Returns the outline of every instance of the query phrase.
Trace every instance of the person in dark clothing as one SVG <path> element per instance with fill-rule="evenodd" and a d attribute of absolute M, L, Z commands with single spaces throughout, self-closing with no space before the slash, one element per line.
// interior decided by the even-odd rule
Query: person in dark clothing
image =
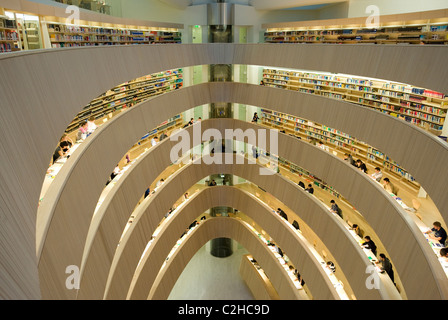
<path fill-rule="evenodd" d="M 257 123 L 259 119 L 257 112 L 255 112 L 253 116 L 252 122 Z"/>
<path fill-rule="evenodd" d="M 65 134 L 61 137 L 61 138 L 59 143 L 54 153 L 53 158 L 53 164 L 60 158 L 67 155 L 69 151 L 73 144 L 73 143 L 69 137 Z"/>
<path fill-rule="evenodd" d="M 366 163 L 363 163 L 359 158 L 356 162 L 356 166 L 362 171 L 365 173 L 367 173 L 367 168 L 365 164 Z"/>
<path fill-rule="evenodd" d="M 394 273 L 392 265 L 390 261 L 385 255 L 386 254 L 381 253 L 379 256 L 379 261 L 376 262 L 377 264 L 381 263 L 381 265 L 380 269 L 386 272 L 389 276 L 394 284 L 395 284 L 394 279 Z"/>
<path fill-rule="evenodd" d="M 333 262 L 332 261 L 328 261 L 326 264 L 328 269 L 332 271 L 334 273 L 336 270 L 336 268 Z"/>
<path fill-rule="evenodd" d="M 445 246 L 445 243 L 447 239 L 447 234 L 444 228 L 442 227 L 440 222 L 436 221 L 433 224 L 433 228 L 425 233 L 429 234 L 429 237 L 434 240 L 438 240 L 441 245 Z M 434 232 L 434 235 L 433 235 L 429 233 Z"/>
<path fill-rule="evenodd" d="M 314 192 L 314 187 L 313 189 L 312 184 L 308 184 L 308 187 L 304 190 L 310 193 L 311 194 L 315 193 Z"/>
<path fill-rule="evenodd" d="M 374 255 L 376 256 L 377 250 L 376 244 L 371 240 L 370 236 L 365 236 L 364 240 L 366 241 L 360 245 L 367 249 L 371 250 Z"/>
<path fill-rule="evenodd" d="M 342 218 L 343 218 L 342 214 L 342 210 L 339 207 L 334 200 L 331 200 L 330 202 L 331 206 L 330 211 L 338 215 Z"/>
<path fill-rule="evenodd" d="M 278 208 L 277 211 L 278 214 L 285 219 L 288 220 L 288 218 L 285 212 L 280 208 Z"/>

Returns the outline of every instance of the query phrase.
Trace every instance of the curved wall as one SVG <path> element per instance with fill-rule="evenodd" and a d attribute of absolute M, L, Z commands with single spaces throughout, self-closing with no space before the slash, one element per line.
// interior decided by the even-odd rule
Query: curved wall
<path fill-rule="evenodd" d="M 155 280 L 155 282 L 147 298 L 154 300 L 160 300 L 167 299 L 177 279 L 188 262 L 200 248 L 210 240 L 223 237 L 233 239 L 240 243 L 256 256 L 260 256 L 261 254 L 259 245 L 255 246 L 255 241 L 259 242 L 261 240 L 253 236 L 252 231 L 238 219 L 226 217 L 217 217 L 206 220 L 196 227 L 184 242 L 179 247 L 168 261 L 165 267 L 161 271 Z M 329 283 L 333 292 L 322 293 L 318 291 L 319 297 L 325 297 L 322 299 L 335 299 L 335 294 L 333 285 Z M 269 250 L 263 243 L 259 243 L 263 246 L 265 246 L 264 250 Z M 317 265 L 318 268 L 325 272 L 321 266 Z M 318 277 L 316 280 L 321 281 Z"/>
<path fill-rule="evenodd" d="M 182 168 L 176 175 L 176 180 L 169 183 L 174 177 L 164 183 L 161 190 L 156 193 L 150 201 L 143 202 L 136 210 L 133 215 L 147 221 L 141 224 L 134 220 L 129 230 L 129 235 L 124 236 L 113 259 L 118 259 L 116 270 L 111 270 L 109 275 L 111 283 L 106 295 L 108 298 L 117 299 L 123 298 L 123 288 L 129 285 L 129 280 L 141 253 L 158 223 L 169 208 L 193 183 L 208 174 L 224 172 L 240 176 L 255 183 L 270 193 L 298 213 L 300 217 L 306 221 L 341 264 L 343 271 L 350 275 L 349 280 L 358 296 L 365 299 L 380 298 L 376 294 L 381 294 L 384 298 L 389 297 L 383 292 L 367 290 L 364 283 L 365 277 L 364 271 L 369 264 L 368 259 L 348 232 L 326 208 L 315 198 L 310 196 L 295 184 L 279 175 L 270 176 L 267 180 L 265 176 L 259 176 L 259 166 L 236 164 L 238 160 L 234 160 L 232 165 L 216 165 L 204 168 L 202 174 L 193 176 L 187 170 L 195 173 L 196 168 Z M 115 220 L 121 215 L 121 224 L 114 235 L 113 229 L 104 229 L 97 241 L 91 245 L 92 250 L 88 256 L 82 282 L 87 285 L 89 297 L 96 291 L 93 297 L 101 295 L 104 284 L 100 285 L 109 269 L 111 259 L 103 259 L 102 255 L 110 257 L 115 253 L 115 246 L 110 250 L 104 247 L 104 243 L 110 243 L 115 245 L 134 207 L 140 196 L 135 190 L 143 190 L 146 181 L 151 181 L 153 175 L 158 175 L 149 170 L 156 159 L 162 164 L 169 165 L 168 153 L 160 150 L 170 150 L 176 143 L 166 139 L 159 144 L 158 149 L 152 149 L 131 168 L 124 173 L 124 177 L 118 181 L 114 191 L 109 193 L 108 197 L 103 201 L 101 211 Z M 225 129 L 256 129 L 262 127 L 236 120 L 224 119 L 222 120 L 205 120 L 201 122 L 203 131 L 209 128 L 218 128 L 223 134 Z M 306 152 L 297 140 L 287 140 L 282 135 L 280 143 L 282 153 L 292 145 L 298 150 L 298 154 Z M 152 228 L 146 228 L 147 225 L 152 225 Z M 167 187 L 171 191 L 164 191 Z M 94 281 L 95 285 L 89 286 Z M 126 198 L 126 202 L 121 201 Z"/>
<path fill-rule="evenodd" d="M 1 296 L 7 298 L 40 298 L 34 237 L 37 205 L 45 171 L 54 148 L 61 134 L 82 106 L 115 85 L 146 74 L 186 66 L 221 63 L 236 64 L 254 64 L 270 66 L 339 72 L 393 80 L 418 85 L 446 93 L 447 83 L 445 57 L 447 48 L 434 46 L 378 46 L 286 45 L 282 46 L 268 45 L 205 44 L 201 45 L 181 45 L 77 48 L 9 54 L 0 57 L 0 95 L 5 106 L 0 121 L 2 132 L 1 174 L 8 183 L 0 188 L 4 196 L 0 201 L 2 218 L 1 233 L 4 237 L 0 251 L 1 261 L 9 261 L 1 270 L 2 280 L 6 285 L 7 291 L 0 291 Z M 412 172 L 413 167 L 427 163 L 421 159 L 409 161 L 413 166 L 407 165 L 396 156 L 384 149 L 389 154 Z M 422 150 L 431 158 L 438 157 L 445 152 L 436 152 L 433 145 Z M 438 194 L 443 186 L 440 182 L 434 189 Z M 106 174 L 96 174 L 92 170 L 93 175 L 102 179 Z M 394 129 L 392 136 L 402 134 Z M 23 149 L 27 150 L 27 156 L 22 156 Z M 407 151 L 407 157 L 416 153 Z M 368 57 L 372 63 L 364 63 Z M 112 170 L 113 164 L 105 169 Z M 420 182 L 424 181 L 414 174 Z"/>
<path fill-rule="evenodd" d="M 95 206 L 103 185 L 98 175 L 103 171 L 103 179 L 107 179 L 109 172 L 105 170 L 108 161 L 113 169 L 115 159 L 121 159 L 127 147 L 144 134 L 149 122 L 154 126 L 170 116 L 164 105 L 173 105 L 172 110 L 189 109 L 185 104 L 199 105 L 213 101 L 227 101 L 238 102 L 255 101 L 266 107 L 274 105 L 281 111 L 295 115 L 307 112 L 313 115 L 307 118 L 319 121 L 325 117 L 341 119 L 341 115 L 348 111 L 359 120 L 365 118 L 365 122 L 346 121 L 350 117 L 345 117 L 342 125 L 334 127 L 343 129 L 347 127 L 366 128 L 368 122 L 382 127 L 382 122 L 395 121 L 394 130 L 401 125 L 404 130 L 414 133 L 414 146 L 420 135 L 431 140 L 430 136 L 408 124 L 389 117 L 381 113 L 355 105 L 327 100 L 319 104 L 323 97 L 311 104 L 308 99 L 315 97 L 298 93 L 252 85 L 229 83 L 208 83 L 178 90 L 142 103 L 117 117 L 102 127 L 84 143 L 69 160 L 74 161 L 79 160 L 74 167 L 65 165 L 47 192 L 46 196 L 52 195 L 52 187 L 56 192 L 56 197 L 60 194 L 51 227 L 46 239 L 48 246 L 46 251 L 54 253 L 59 249 L 58 263 L 67 265 L 68 261 L 62 260 L 67 258 L 80 260 L 81 253 L 76 257 L 77 250 L 69 257 L 63 257 L 64 248 L 76 246 L 81 247 L 90 221 L 89 214 Z M 445 277 L 439 263 L 434 263 L 435 258 L 422 234 L 398 204 L 389 197 L 384 190 L 365 177 L 362 186 L 357 184 L 360 180 L 347 179 L 354 173 L 337 177 L 342 172 L 350 169 L 334 169 L 326 162 L 315 161 L 323 152 L 312 157 L 312 151 L 295 156 L 295 163 L 316 174 L 338 190 L 364 214 L 370 213 L 369 223 L 373 226 L 390 253 L 398 268 L 405 272 L 408 265 L 428 266 L 420 273 L 425 278 L 432 274 L 443 281 L 422 281 L 419 285 L 414 275 L 409 274 L 406 291 L 411 298 L 413 292 L 418 296 L 427 296 L 433 286 L 442 292 L 447 288 L 442 284 Z M 45 274 L 51 273 L 55 282 L 48 285 L 57 286 L 52 259 L 43 255 L 40 266 L 44 279 L 49 279 Z M 82 197 L 84 201 L 76 208 L 77 214 L 61 209 L 74 202 L 81 192 L 79 186 L 89 180 L 90 189 L 84 191 Z M 80 231 L 76 233 L 76 239 L 70 239 L 67 235 L 75 220 Z M 398 234 L 390 230 L 390 217 L 395 215 Z M 296 152 L 290 147 L 281 156 L 293 160 L 291 153 Z M 64 190 L 56 184 L 58 179 L 67 183 Z M 121 132 L 123 127 L 130 128 L 128 135 L 123 136 Z M 381 207 L 377 201 L 380 197 L 386 197 Z M 47 199 L 41 204 L 42 209 L 51 202 L 44 203 Z M 83 215 L 86 223 L 82 225 L 80 220 Z M 428 287 L 422 290 L 421 283 L 425 283 Z M 161 119 L 147 116 L 157 114 Z M 71 174 L 71 178 L 64 177 L 67 172 Z M 347 164 L 333 157 L 336 162 Z M 93 164 L 101 162 L 101 168 Z M 66 246 L 62 246 L 62 241 L 68 242 Z M 444 174 L 439 172 L 438 179 Z M 133 133 L 140 128 L 140 133 Z M 63 233 L 66 239 L 60 238 Z M 289 141 L 297 141 L 291 137 Z M 303 165 L 307 159 L 309 164 Z M 401 258 L 395 260 L 394 255 Z M 297 97 L 303 97 L 299 102 Z M 59 283 L 64 283 L 62 278 Z"/>
<path fill-rule="evenodd" d="M 203 212 L 215 206 L 226 206 L 231 202 L 235 209 L 246 203 L 251 203 L 251 208 L 246 205 L 247 215 L 253 218 L 256 222 L 263 221 L 262 224 L 268 224 L 277 233 L 271 236 L 276 244 L 276 238 L 283 233 L 289 232 L 278 218 L 273 215 L 271 210 L 260 203 L 249 194 L 234 187 L 217 186 L 216 188 L 209 187 L 198 192 L 189 200 L 187 204 L 174 213 L 172 217 L 165 223 L 145 254 L 136 270 L 128 295 L 129 299 L 146 299 L 168 255 L 179 239 L 179 235 L 198 217 L 198 213 Z M 251 254 L 257 253 L 255 258 L 266 272 L 274 287 L 282 300 L 300 300 L 307 299 L 307 295 L 296 288 L 283 267 L 264 243 L 252 233 L 252 237 L 257 241 L 241 243 Z M 326 296 L 336 300 L 335 292 L 332 284 L 325 281 L 327 277 L 323 269 L 312 255 L 306 244 L 297 236 L 298 242 L 294 245 L 304 257 L 300 266 L 308 270 L 313 280 L 317 278 L 318 286 L 309 285 L 312 289 L 321 291 L 316 296 Z M 287 241 L 293 240 L 289 236 Z M 286 255 L 286 248 L 282 247 Z M 185 241 L 190 241 L 188 236 Z M 258 248 L 261 244 L 264 248 Z M 287 247 L 291 248 L 291 244 Z"/>

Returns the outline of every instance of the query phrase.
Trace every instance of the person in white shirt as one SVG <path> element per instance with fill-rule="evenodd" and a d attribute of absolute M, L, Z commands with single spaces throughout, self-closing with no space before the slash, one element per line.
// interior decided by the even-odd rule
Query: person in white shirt
<path fill-rule="evenodd" d="M 163 183 L 164 181 L 164 179 L 159 180 L 156 184 L 156 188 L 160 187 Z"/>
<path fill-rule="evenodd" d="M 94 132 L 97 128 L 97 126 L 94 122 L 96 117 L 92 116 L 88 119 L 87 126 L 87 133 L 90 134 Z"/>
<path fill-rule="evenodd" d="M 376 166 L 375 171 L 371 176 L 377 181 L 380 182 L 382 178 L 382 173 L 380 168 Z"/>
<path fill-rule="evenodd" d="M 158 137 L 154 137 L 151 141 L 151 145 L 154 146 L 156 145 L 158 141 Z"/>

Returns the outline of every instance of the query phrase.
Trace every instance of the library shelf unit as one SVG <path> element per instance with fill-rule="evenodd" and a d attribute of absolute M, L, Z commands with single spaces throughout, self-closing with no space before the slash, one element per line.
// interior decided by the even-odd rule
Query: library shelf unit
<path fill-rule="evenodd" d="M 412 44 L 419 44 L 444 45 L 448 44 L 448 14 L 446 10 L 435 10 L 431 11 L 408 14 L 390 15 L 381 16 L 381 22 L 376 25 L 366 25 L 366 18 L 354 18 L 312 21 L 303 22 L 276 23 L 263 25 L 266 30 L 264 37 L 264 41 L 268 43 L 326 43 L 347 44 L 360 43 L 393 44 L 403 43 Z"/>
<path fill-rule="evenodd" d="M 383 171 L 392 175 L 412 190 L 416 192 L 420 189 L 420 184 L 403 168 L 388 156 L 375 148 L 341 131 L 309 120 L 279 112 L 266 109 L 261 109 L 261 120 L 263 125 L 283 131 L 284 133 L 304 140 L 314 144 L 322 141 L 327 151 L 332 152 L 347 153 L 366 162 L 371 164 L 375 167 L 380 167 Z M 314 182 L 315 185 L 329 192 L 339 199 L 340 194 L 322 180 L 305 170 L 291 163 L 284 159 L 278 158 L 279 163 L 292 172 L 298 173 L 300 176 L 304 176 L 308 179 Z"/>
<path fill-rule="evenodd" d="M 77 115 L 66 129 L 67 134 L 77 130 L 83 122 L 92 116 L 99 121 L 104 120 L 113 116 L 117 113 L 124 109 L 129 108 L 136 104 L 144 101 L 152 97 L 183 87 L 183 69 L 174 69 L 145 76 L 119 85 L 106 92 L 93 100 L 87 105 Z"/>
<path fill-rule="evenodd" d="M 90 46 L 153 44 L 181 43 L 182 34 L 179 30 L 184 25 L 161 22 L 140 21 L 108 16 L 103 14 L 81 12 L 80 20 L 69 20 L 64 12 L 49 5 L 42 5 L 38 13 L 24 12 L 17 9 L 0 8 L 0 23 L 0 53 L 24 50 Z"/>
<path fill-rule="evenodd" d="M 0 53 L 7 52 L 20 51 L 21 46 L 20 41 L 20 37 L 16 21 L 11 19 L 4 18 L 0 18 Z"/>
<path fill-rule="evenodd" d="M 321 95 L 330 98 L 342 100 L 378 110 L 391 116 L 396 117 L 420 127 L 435 135 L 441 136 L 448 108 L 448 97 L 441 93 L 404 84 L 375 79 L 368 79 L 354 76 L 313 73 L 305 71 L 293 71 L 273 69 L 263 69 L 263 80 L 266 86 L 281 88 L 311 94 Z"/>
<path fill-rule="evenodd" d="M 172 31 L 155 31 L 148 29 L 135 29 L 95 26 L 76 26 L 57 23 L 47 23 L 49 38 L 52 48 L 83 46 L 118 45 L 146 44 L 169 43 L 181 43 L 181 33 Z"/>

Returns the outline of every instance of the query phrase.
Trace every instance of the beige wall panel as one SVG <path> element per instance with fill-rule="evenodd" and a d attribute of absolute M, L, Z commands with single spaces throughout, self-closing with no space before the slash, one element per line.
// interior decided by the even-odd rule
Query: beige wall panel
<path fill-rule="evenodd" d="M 2 260 L 9 259 L 13 265 L 28 265 L 29 269 L 16 276 L 17 271 L 7 267 L 0 272 L 5 282 L 11 284 L 12 296 L 20 298 L 38 298 L 36 263 L 28 263 L 33 254 L 29 249 L 35 245 L 32 235 L 26 230 L 30 225 L 33 230 L 40 191 L 49 160 L 60 136 L 78 111 L 92 99 L 114 86 L 143 75 L 179 67 L 212 63 L 254 64 L 341 72 L 405 82 L 435 90 L 446 92 L 448 79 L 445 64 L 446 48 L 433 46 L 364 46 L 300 45 L 288 46 L 264 45 L 203 44 L 199 45 L 142 46 L 57 49 L 9 54 L 0 56 L 0 91 L 4 104 L 0 125 L 3 129 L 2 147 L 5 152 L 0 155 L 1 173 L 10 182 L 4 188 L 0 206 L 3 216 L 20 215 L 22 223 L 8 217 L 9 224 L 2 234 L 7 241 L 1 247 L 0 256 Z M 433 193 L 443 190 L 445 177 L 418 177 L 411 167 L 407 167 L 402 159 L 392 155 L 391 150 L 384 150 L 416 176 L 424 184 L 434 184 Z M 105 171 L 94 176 L 101 180 L 107 176 L 106 172 L 114 165 L 105 165 Z M 295 56 L 294 60 L 276 60 L 280 56 Z M 17 237 L 18 234 L 29 234 L 30 239 Z M 180 59 L 173 61 L 167 60 L 174 55 Z M 366 57 L 372 57 L 371 63 L 365 64 Z M 21 150 L 27 150 L 27 157 L 22 156 Z M 438 160 L 444 152 L 438 151 Z M 432 163 L 422 158 L 422 163 Z M 79 259 L 73 259 L 73 263 L 79 263 Z M 429 144 L 425 151 L 433 147 Z"/>
<path fill-rule="evenodd" d="M 375 230 L 381 230 L 379 234 L 382 241 L 391 254 L 392 259 L 397 265 L 398 270 L 400 274 L 405 269 L 408 264 L 423 266 L 426 265 L 428 272 L 422 272 L 423 278 L 435 271 L 436 278 L 441 278 L 445 282 L 442 271 L 434 256 L 420 232 L 401 209 L 388 197 L 382 189 L 365 177 L 364 181 L 355 183 L 353 179 L 346 179 L 351 169 L 341 169 L 340 166 L 330 165 L 327 161 L 323 161 L 319 153 L 311 157 L 312 151 L 300 151 L 296 148 L 289 148 L 288 152 L 297 151 L 297 157 L 287 154 L 282 154 L 288 159 L 301 159 L 296 162 L 320 177 L 332 185 L 343 194 L 353 194 L 357 199 L 353 202 L 350 195 L 348 197 L 361 212 L 369 213 L 376 216 L 375 221 L 371 221 L 373 216 L 366 215 L 367 219 Z M 418 296 L 421 295 L 427 296 L 427 291 L 420 290 L 421 286 L 416 279 L 412 272 L 407 272 L 410 283 L 405 283 L 405 290 L 413 292 Z M 390 223 L 392 213 L 380 215 L 376 212 L 393 212 L 397 218 L 396 225 Z M 377 193 L 379 197 L 386 197 L 384 203 L 380 205 L 377 198 L 372 194 Z M 291 142 L 284 142 L 279 145 L 289 146 Z M 367 192 L 372 186 L 377 189 L 373 191 Z M 417 247 L 421 254 L 414 254 Z M 289 137 L 290 141 L 295 141 L 297 140 Z M 342 167 L 347 167 L 342 161 Z M 420 283 L 429 283 L 426 280 Z M 396 249 L 391 251 L 391 246 Z M 425 262 L 425 258 L 431 261 Z M 411 281 L 415 284 L 410 286 Z M 414 243 L 415 247 L 409 244 Z M 347 189 L 347 193 L 342 191 Z M 408 293 L 411 297 L 413 293 Z M 310 164 L 304 165 L 305 162 Z M 369 194 L 368 198 L 365 194 Z"/>
<path fill-rule="evenodd" d="M 256 300 L 280 300 L 278 294 L 268 279 L 261 275 L 252 262 L 248 259 L 247 255 L 242 257 L 239 271 L 242 278 L 246 284 L 249 288 L 252 294 Z"/>
<path fill-rule="evenodd" d="M 96 218 L 91 223 L 85 247 L 81 268 L 81 278 L 80 289 L 77 295 L 77 299 L 102 299 L 104 292 L 104 288 L 111 263 L 120 238 L 134 208 L 148 187 L 170 164 L 170 151 L 174 144 L 163 141 L 154 147 L 148 152 L 147 156 L 141 158 L 128 169 L 122 179 L 119 179 L 116 184 L 108 193 L 95 215 Z M 192 132 L 192 127 L 187 127 L 186 131 L 191 134 Z M 161 202 L 166 206 L 171 205 L 171 202 Z"/>
<path fill-rule="evenodd" d="M 123 290 L 129 286 L 130 279 L 140 256 L 155 228 L 169 208 L 193 183 L 212 173 L 229 172 L 249 180 L 262 187 L 299 214 L 319 236 L 340 264 L 344 273 L 350 275 L 349 282 L 358 297 L 366 299 L 394 298 L 385 294 L 383 286 L 380 291 L 368 290 L 365 285 L 365 269 L 369 265 L 369 261 L 356 242 L 347 231 L 327 209 L 315 198 L 310 196 L 295 184 L 278 175 L 267 178 L 259 175 L 260 166 L 250 165 L 236 165 L 237 160 L 233 160 L 234 165 L 221 166 L 221 169 L 211 166 L 206 169 L 195 164 L 192 168 L 183 168 L 177 173 L 176 184 L 180 186 L 176 192 L 163 192 L 166 183 L 175 177 L 170 178 L 154 196 L 153 202 L 147 201 L 136 209 L 135 216 L 145 220 L 151 219 L 152 222 L 133 223 L 121 243 L 115 257 L 115 264 L 109 274 L 110 287 L 106 293 L 107 299 L 123 299 Z M 210 127 L 220 128 L 262 128 L 237 120 L 224 119 L 219 120 L 204 120 L 202 124 L 204 130 Z M 109 270 L 110 265 L 103 261 L 92 268 L 93 273 L 84 275 L 82 281 L 88 283 L 92 281 L 99 282 Z M 145 177 L 148 173 L 136 168 L 132 171 L 128 170 L 125 174 L 129 175 L 125 180 Z M 170 198 L 159 201 L 158 196 L 169 194 Z M 112 206 L 115 199 L 110 199 L 111 203 L 103 202 L 105 206 Z M 293 140 L 290 145 L 284 145 L 284 150 L 297 143 Z M 391 282 L 386 277 L 384 285 L 392 286 Z M 150 153 L 146 156 L 150 160 L 143 160 L 152 163 Z M 99 291 L 92 297 L 101 298 Z M 152 228 L 141 229 L 147 225 L 152 225 Z M 104 284 L 100 285 L 96 283 L 99 288 L 103 288 Z M 172 142 L 165 140 L 161 144 Z M 131 198 L 137 196 L 129 194 Z M 334 232 L 327 232 L 330 228 Z M 351 247 L 355 250 L 347 250 Z M 135 177 L 130 175 L 135 173 Z M 82 287 L 81 291 L 86 288 Z"/>
<path fill-rule="evenodd" d="M 322 167 L 327 169 L 332 168 L 328 163 L 322 163 L 323 166 Z M 329 172 L 323 173 L 325 174 L 323 176 L 319 175 L 321 177 L 328 175 L 329 173 L 334 171 L 328 169 Z M 280 145 L 289 146 L 291 142 L 290 142 L 283 144 L 284 143 L 280 143 Z M 299 156 L 301 153 L 302 157 L 304 154 L 308 154 L 310 153 L 304 152 L 303 153 L 299 152 Z M 390 225 L 388 221 L 386 221 L 385 224 L 385 226 L 389 226 Z M 285 156 L 289 159 L 294 159 L 294 157 Z M 358 186 L 355 186 L 354 190 L 359 190 Z M 318 165 L 318 163 L 313 160 L 315 167 L 317 163 Z M 287 147 L 285 148 L 290 150 L 288 151 L 294 150 L 291 148 L 287 148 Z M 322 159 L 318 156 L 315 157 L 320 160 Z M 314 171 L 312 170 L 310 171 L 315 173 L 318 171 Z M 111 243 L 115 243 L 117 242 L 111 241 Z M 94 277 L 94 279 L 98 279 L 100 278 Z M 360 195 L 361 199 L 363 196 L 364 195 Z M 369 208 L 372 208 L 369 203 Z M 316 168 L 316 170 L 321 170 L 318 168 Z M 364 189 L 361 190 L 369 190 L 364 188 Z M 337 190 L 342 190 L 338 188 L 337 188 Z M 364 283 L 362 283 L 362 285 L 363 287 L 364 285 Z M 425 243 L 425 248 L 427 247 Z M 433 258 L 435 257 L 431 256 L 429 256 Z M 361 283 L 358 282 L 360 286 Z M 190 180 L 185 180 L 188 181 L 192 181 Z M 135 202 L 131 202 L 132 204 Z M 296 141 L 295 139 L 292 140 Z M 334 178 L 337 180 L 339 179 Z M 136 121 L 132 122 L 135 123 L 135 122 Z M 404 227 L 405 229 L 407 228 L 405 227 Z M 407 262 L 407 261 L 408 260 L 404 261 Z M 310 158 L 313 159 L 315 158 Z M 302 161 L 304 160 L 299 160 Z M 166 213 L 166 208 L 165 211 Z M 121 229 L 116 229 L 119 230 Z M 89 282 L 88 280 L 87 283 Z M 316 147 L 315 149 L 317 149 Z M 301 159 L 300 157 L 299 159 Z M 298 161 L 297 163 L 299 163 Z M 329 181 L 328 179 L 327 181 Z M 186 187 L 185 189 L 187 189 Z"/>
<path fill-rule="evenodd" d="M 130 299 L 146 299 L 161 267 L 180 236 L 186 229 L 201 213 L 210 208 L 227 204 L 232 201 L 235 207 L 239 206 L 240 201 L 233 200 L 238 193 L 233 190 L 225 190 L 232 187 L 211 189 L 205 189 L 194 195 L 187 204 L 178 211 L 174 215 L 163 227 L 143 258 L 134 278 L 133 284 L 130 289 Z M 256 257 L 262 267 L 266 272 L 281 299 L 286 300 L 300 300 L 306 298 L 301 291 L 297 290 L 294 285 L 289 279 L 283 267 L 262 241 L 259 239 L 248 244 L 245 248 Z M 245 195 L 242 200 L 248 201 L 249 196 Z M 250 215 L 253 216 L 254 212 Z"/>
<path fill-rule="evenodd" d="M 222 237 L 231 238 L 243 245 L 254 257 L 259 262 L 262 267 L 272 270 L 273 276 L 277 273 L 282 275 L 283 286 L 287 284 L 287 274 L 279 270 L 274 264 L 279 264 L 273 259 L 276 259 L 267 247 L 244 225 L 239 219 L 219 217 L 208 219 L 198 226 L 180 246 L 169 260 L 157 278 L 155 283 L 147 298 L 156 300 L 167 299 L 173 287 L 184 268 L 197 251 L 207 242 L 212 239 Z M 288 290 L 287 299 L 297 299 L 299 295 L 291 296 L 293 290 L 297 291 L 290 281 L 292 287 Z M 287 290 L 281 288 L 282 293 Z"/>

